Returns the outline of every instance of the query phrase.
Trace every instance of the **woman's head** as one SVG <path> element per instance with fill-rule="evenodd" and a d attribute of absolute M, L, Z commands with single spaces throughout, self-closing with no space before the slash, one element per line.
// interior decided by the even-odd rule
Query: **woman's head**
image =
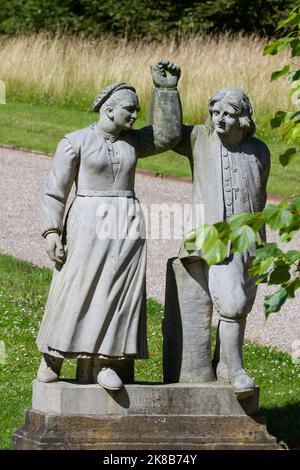
<path fill-rule="evenodd" d="M 244 91 L 239 88 L 223 88 L 217 92 L 214 96 L 209 99 L 208 106 L 211 120 L 210 125 L 212 129 L 216 129 L 216 131 L 221 133 L 230 132 L 235 127 L 239 127 L 243 132 L 243 137 L 245 138 L 253 136 L 255 132 L 255 125 L 252 119 L 252 107 L 248 98 Z"/>
<path fill-rule="evenodd" d="M 127 130 L 131 128 L 137 117 L 139 110 L 139 101 L 135 89 L 131 86 L 124 83 L 116 83 L 105 88 L 98 96 L 95 100 L 92 106 L 93 111 L 99 112 L 100 118 L 108 118 L 115 126 L 119 130 Z"/>

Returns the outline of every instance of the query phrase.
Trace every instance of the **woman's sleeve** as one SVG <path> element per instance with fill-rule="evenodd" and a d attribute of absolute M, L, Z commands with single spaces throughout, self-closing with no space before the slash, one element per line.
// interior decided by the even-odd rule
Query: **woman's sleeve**
<path fill-rule="evenodd" d="M 59 143 L 53 159 L 52 165 L 42 192 L 42 204 L 41 208 L 42 224 L 42 235 L 45 236 L 52 231 L 62 235 L 63 227 L 63 218 L 67 199 L 73 183 L 77 175 L 79 158 L 75 153 L 71 144 L 68 139 L 64 137 Z"/>
<path fill-rule="evenodd" d="M 193 151 L 197 133 L 197 128 L 200 126 L 186 125 L 182 125 L 182 136 L 181 140 L 176 146 L 173 150 L 173 151 L 178 153 L 181 155 L 188 157 L 191 162 L 193 159 Z"/>
<path fill-rule="evenodd" d="M 182 115 L 181 104 L 179 94 L 176 88 L 172 89 L 155 89 L 153 92 L 153 125 L 145 127 L 141 129 L 133 131 L 134 141 L 138 158 L 145 157 L 158 154 L 171 149 L 181 140 Z"/>

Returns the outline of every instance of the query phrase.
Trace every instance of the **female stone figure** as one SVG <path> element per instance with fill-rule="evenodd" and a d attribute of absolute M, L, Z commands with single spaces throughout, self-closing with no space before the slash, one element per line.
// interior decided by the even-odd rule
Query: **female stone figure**
<path fill-rule="evenodd" d="M 123 384 L 117 372 L 119 364 L 135 358 L 147 358 L 145 277 L 146 267 L 146 246 L 144 236 L 144 222 L 139 203 L 134 193 L 135 170 L 137 158 L 149 156 L 165 151 L 178 143 L 181 132 L 181 107 L 176 87 L 180 74 L 180 69 L 168 61 L 161 61 L 151 69 L 155 86 L 154 115 L 154 124 L 138 130 L 131 129 L 139 110 L 139 102 L 134 88 L 122 82 L 111 85 L 104 89 L 93 103 L 92 110 L 99 113 L 99 121 L 91 126 L 68 134 L 59 143 L 43 193 L 42 203 L 43 231 L 48 255 L 56 263 L 44 316 L 37 340 L 38 348 L 43 355 L 37 378 L 45 383 L 58 380 L 63 358 L 78 358 L 77 379 L 87 382 L 91 381 L 92 361 L 100 361 L 101 367 L 97 377 L 97 382 L 105 388 L 115 390 L 120 389 Z M 66 202 L 74 181 L 76 186 L 76 194 L 64 223 L 63 219 Z M 125 231 L 125 236 L 120 236 L 115 225 Z M 108 227 L 108 236 L 103 237 L 103 230 Z"/>

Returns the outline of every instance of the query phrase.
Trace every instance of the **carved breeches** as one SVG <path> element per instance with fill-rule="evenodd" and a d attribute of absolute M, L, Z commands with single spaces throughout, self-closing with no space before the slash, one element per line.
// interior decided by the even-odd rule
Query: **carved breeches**
<path fill-rule="evenodd" d="M 227 320 L 240 320 L 246 317 L 251 310 L 256 296 L 257 287 L 255 284 L 255 279 L 249 275 L 248 270 L 251 266 L 252 262 L 251 257 L 246 253 L 233 253 L 235 254 L 218 265 L 208 266 L 206 262 L 200 258 L 183 258 L 176 261 L 177 280 L 179 275 L 184 301 L 191 304 L 191 308 L 195 311 L 205 311 L 211 315 L 213 304 L 220 315 L 220 316 Z"/>

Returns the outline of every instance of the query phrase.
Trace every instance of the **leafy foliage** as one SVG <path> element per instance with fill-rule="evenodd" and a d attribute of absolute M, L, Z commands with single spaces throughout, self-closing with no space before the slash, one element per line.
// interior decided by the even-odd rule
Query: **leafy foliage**
<path fill-rule="evenodd" d="M 242 32 L 254 32 L 263 35 L 271 35 L 278 21 L 284 18 L 286 13 L 296 5 L 296 1 L 288 0 L 223 0 L 210 1 L 180 0 L 175 2 L 171 0 L 157 0 L 154 5 L 151 0 L 21 0 L 2 0 L 0 12 L 0 32 L 14 34 L 20 30 L 28 32 L 67 30 L 73 33 L 83 32 L 88 34 L 99 35 L 110 32 L 119 37 L 135 38 L 146 36 L 152 38 L 163 37 L 167 34 L 177 35 L 183 33 L 213 33 L 225 31 L 233 33 Z"/>
<path fill-rule="evenodd" d="M 216 264 L 223 261 L 228 255 L 229 249 L 231 254 L 235 252 L 243 252 L 256 243 L 256 256 L 249 274 L 257 277 L 257 283 L 266 282 L 270 285 L 277 285 L 281 286 L 276 292 L 266 297 L 264 304 L 266 315 L 279 310 L 287 298 L 294 298 L 296 289 L 300 288 L 300 251 L 294 250 L 282 251 L 276 243 L 262 243 L 257 231 L 266 224 L 271 228 L 278 230 L 282 241 L 290 241 L 300 229 L 300 197 L 296 197 L 291 203 L 285 200 L 278 205 L 268 205 L 263 212 L 235 214 L 226 222 L 220 222 L 211 226 L 205 225 L 201 226 L 186 239 L 185 243 L 187 251 L 202 250 L 202 256 L 209 265 Z"/>
<path fill-rule="evenodd" d="M 275 55 L 290 47 L 291 55 L 291 63 L 283 66 L 281 70 L 274 72 L 271 77 L 271 81 L 279 79 L 280 77 L 287 76 L 290 87 L 289 94 L 294 105 L 300 105 L 300 77 L 299 60 L 296 58 L 300 56 L 300 6 L 298 5 L 289 15 L 287 19 L 281 21 L 275 30 L 285 35 L 270 42 L 264 49 L 264 55 Z M 289 147 L 279 158 L 282 165 L 285 166 L 289 164 L 292 159 L 299 155 L 300 149 L 300 111 L 294 111 L 286 112 L 284 111 L 277 111 L 271 122 L 271 128 L 280 127 L 282 131 L 282 135 L 285 139 Z"/>

